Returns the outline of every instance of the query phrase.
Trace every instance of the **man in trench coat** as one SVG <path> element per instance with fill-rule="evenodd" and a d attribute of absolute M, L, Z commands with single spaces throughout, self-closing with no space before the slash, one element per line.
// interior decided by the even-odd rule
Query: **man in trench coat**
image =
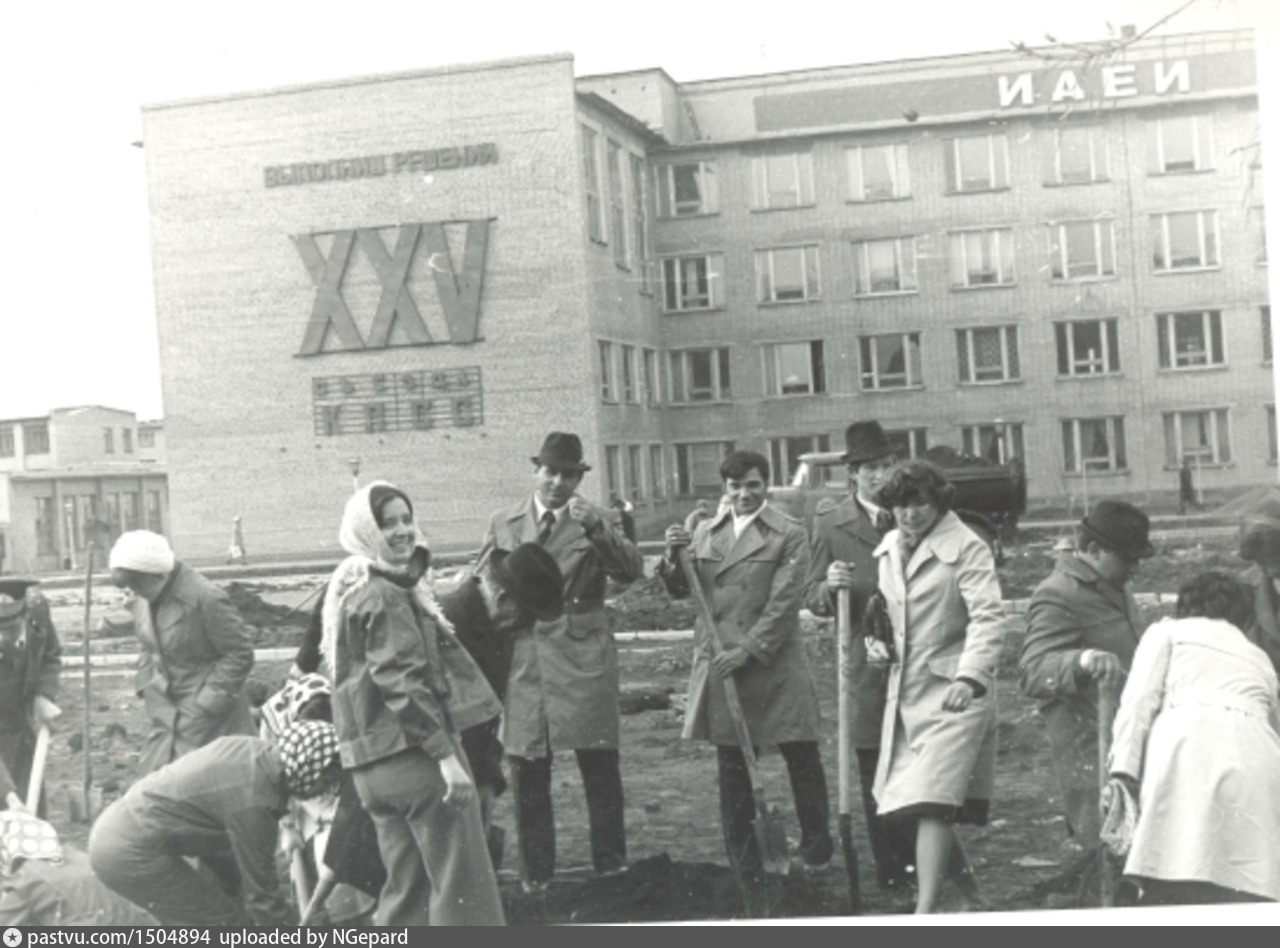
<path fill-rule="evenodd" d="M 1100 824 L 1097 732 L 1098 726 L 1098 687 L 1110 688 L 1117 699 L 1144 626 L 1127 582 L 1142 558 L 1153 556 L 1146 513 L 1123 501 L 1102 500 L 1078 527 L 1077 551 L 1062 555 L 1051 574 L 1034 590 L 1027 612 L 1027 631 L 1019 658 L 1020 688 L 1026 696 L 1038 699 L 1052 753 L 1051 763 L 1058 802 L 1066 818 L 1068 831 L 1084 851 L 1080 860 L 1062 874 L 1077 888 L 1069 904 L 1083 904 L 1093 883 Z"/>
<path fill-rule="evenodd" d="M 777 745 L 787 764 L 801 830 L 801 856 L 808 867 L 825 867 L 833 853 L 826 779 L 818 748 L 819 716 L 815 685 L 800 632 L 799 613 L 808 558 L 808 542 L 803 526 L 766 503 L 769 462 L 759 453 L 742 451 L 729 454 L 719 469 L 731 503 L 698 524 L 691 535 L 682 525 L 667 528 L 668 551 L 658 570 L 672 598 L 681 599 L 691 592 L 674 555 L 675 549 L 688 546 L 699 580 L 709 601 L 724 651 L 713 659 L 708 630 L 698 618 L 683 738 L 707 740 L 717 746 L 721 818 L 729 858 L 751 910 L 760 905 L 765 881 L 760 853 L 751 824 L 756 815 L 755 800 L 742 751 L 727 709 L 722 679 L 732 674 L 754 746 Z"/>
<path fill-rule="evenodd" d="M 38 727 L 52 723 L 62 712 L 55 702 L 60 688 L 61 646 L 50 617 L 48 602 L 32 580 L 6 578 L 0 581 L 0 762 L 7 767 L 21 797 L 25 797 L 30 779 Z M 46 796 L 43 792 L 38 807 L 39 815 L 44 816 Z"/>
<path fill-rule="evenodd" d="M 152 725 L 139 762 L 140 774 L 148 774 L 223 735 L 257 735 L 243 686 L 254 665 L 253 643 L 238 613 L 225 592 L 182 563 L 176 561 L 165 537 L 142 529 L 121 535 L 108 557 L 114 583 L 135 593 L 130 608 L 142 651 L 136 677 L 137 694 L 143 698 Z"/>
<path fill-rule="evenodd" d="M 551 431 L 534 461 L 536 486 L 533 496 L 491 515 L 476 569 L 485 569 L 494 550 L 512 551 L 525 542 L 539 542 L 555 559 L 563 578 L 563 614 L 556 619 L 541 620 L 516 633 L 506 694 L 502 740 L 510 761 L 523 886 L 529 893 L 545 892 L 555 868 L 555 831 L 551 797 L 551 758 L 557 750 L 574 750 L 582 776 L 587 805 L 593 865 L 597 873 L 610 876 L 626 869 L 626 844 L 619 751 L 619 673 L 617 652 L 603 606 L 607 578 L 626 585 L 643 576 L 643 558 L 612 517 L 576 493 L 589 464 L 583 463 L 582 443 L 576 434 Z"/>

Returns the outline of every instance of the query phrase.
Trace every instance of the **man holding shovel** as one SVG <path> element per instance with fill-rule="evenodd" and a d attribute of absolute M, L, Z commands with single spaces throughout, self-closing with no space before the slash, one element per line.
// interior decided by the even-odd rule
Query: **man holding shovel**
<path fill-rule="evenodd" d="M 33 580 L 0 578 L 0 759 L 23 792 L 29 783 L 38 730 L 52 723 L 62 712 L 56 703 L 61 667 L 61 645 L 50 618 L 48 603 Z M 45 816 L 45 801 L 42 793 L 37 815 Z"/>
<path fill-rule="evenodd" d="M 683 738 L 708 740 L 717 746 L 721 818 L 729 860 L 743 890 L 749 914 L 767 913 L 765 862 L 753 826 L 757 806 L 745 755 L 734 727 L 724 685 L 726 678 L 734 681 L 752 746 L 777 745 L 787 765 L 801 831 L 800 851 L 807 868 L 823 869 L 833 856 L 826 778 L 819 752 L 819 716 L 815 684 L 800 633 L 799 610 L 809 553 L 804 527 L 767 504 L 768 460 L 756 452 L 732 452 L 719 470 L 731 503 L 692 530 L 674 524 L 666 530 L 666 554 L 658 569 L 671 598 L 682 599 L 692 591 L 677 557 L 690 556 L 717 629 L 698 619 Z M 714 646 L 716 632 L 722 649 Z"/>

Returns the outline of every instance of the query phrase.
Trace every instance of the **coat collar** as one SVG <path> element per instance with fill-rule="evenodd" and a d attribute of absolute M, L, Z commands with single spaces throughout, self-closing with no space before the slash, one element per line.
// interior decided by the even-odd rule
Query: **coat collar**
<path fill-rule="evenodd" d="M 527 542 L 535 541 L 540 529 L 534 495 L 530 494 L 523 502 L 513 509 L 507 520 L 513 524 L 513 533 Z M 556 512 L 556 522 L 544 547 L 554 555 L 556 551 L 581 537 L 585 539 L 585 530 L 565 512 Z"/>
<path fill-rule="evenodd" d="M 881 537 L 879 532 L 863 507 L 854 497 L 850 496 L 844 499 L 835 509 L 832 514 L 834 526 L 843 528 L 875 545 L 879 544 Z"/>
<path fill-rule="evenodd" d="M 906 578 L 911 578 L 930 558 L 936 558 L 944 563 L 954 564 L 959 558 L 967 529 L 953 511 L 947 511 L 925 537 L 913 553 L 906 567 Z M 896 528 L 885 535 L 880 541 L 873 552 L 874 556 L 890 555 L 893 561 L 899 561 L 901 554 L 900 530 Z"/>
<path fill-rule="evenodd" d="M 1136 635 L 1141 623 L 1137 605 L 1128 587 L 1118 588 L 1099 574 L 1092 566 L 1072 553 L 1063 553 L 1054 566 L 1057 571 L 1081 583 L 1095 588 L 1100 596 L 1125 613 Z"/>
<path fill-rule="evenodd" d="M 708 530 L 714 548 L 722 551 L 723 557 L 716 570 L 717 575 L 747 558 L 765 546 L 768 531 L 780 533 L 785 531 L 788 521 L 785 515 L 772 506 L 766 504 L 738 538 L 734 539 L 732 531 L 733 519 L 732 511 L 728 508 L 721 510 L 709 523 Z"/>

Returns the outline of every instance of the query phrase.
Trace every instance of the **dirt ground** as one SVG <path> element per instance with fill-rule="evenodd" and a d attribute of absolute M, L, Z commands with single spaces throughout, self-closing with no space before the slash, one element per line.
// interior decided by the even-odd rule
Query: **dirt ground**
<path fill-rule="evenodd" d="M 557 756 L 553 788 L 558 840 L 558 874 L 545 901 L 535 902 L 522 895 L 514 872 L 515 842 L 509 795 L 500 798 L 495 821 L 507 829 L 507 860 L 499 876 L 512 923 L 645 921 L 724 918 L 740 915 L 741 906 L 727 871 L 718 815 L 715 753 L 709 745 L 681 741 L 679 700 L 674 707 L 623 716 L 621 758 L 631 870 L 619 879 L 595 880 L 591 873 L 581 782 L 572 755 Z M 1036 709 L 1019 694 L 1012 672 L 1022 631 L 1020 618 L 1008 619 L 999 686 L 999 746 L 997 790 L 988 827 L 962 827 L 960 832 L 986 898 L 995 911 L 1040 908 L 1054 875 L 1072 855 L 1048 778 L 1048 747 Z M 144 720 L 140 703 L 132 694 L 132 674 L 95 673 L 92 683 L 90 742 L 93 779 L 108 801 L 128 787 L 136 772 Z M 54 739 L 48 773 L 52 820 L 69 839 L 83 844 L 89 828 L 69 821 L 67 789 L 82 786 L 84 761 L 80 735 L 84 703 L 81 676 L 64 677 L 63 722 Z M 778 886 L 777 916 L 840 916 L 848 913 L 846 873 L 838 854 L 829 868 L 809 878 L 795 872 Z M 631 643 L 620 648 L 623 684 L 653 684 L 683 696 L 689 667 L 689 646 Z M 821 746 L 829 782 L 833 833 L 836 828 L 836 673 L 832 635 L 822 631 L 808 639 L 828 736 Z M 301 630 L 296 613 L 284 626 L 274 625 L 288 609 L 289 596 L 298 601 L 315 583 L 309 576 L 276 583 L 268 596 L 274 604 L 255 610 L 251 598 L 241 601 L 248 620 L 259 627 L 260 645 L 295 643 Z M 1180 577 L 1208 564 L 1238 567 L 1225 543 L 1164 556 L 1144 569 L 1147 587 L 1173 592 Z M 911 897 L 877 889 L 854 776 L 855 843 L 861 860 L 864 914 L 880 915 L 910 911 Z M 771 749 L 761 760 L 767 798 L 784 813 L 794 848 L 798 831 L 783 762 Z M 83 626 L 83 604 L 71 593 L 55 600 L 55 615 L 72 654 L 81 651 L 74 630 Z M 260 663 L 253 676 L 271 688 L 283 678 L 288 663 Z M 650 620 L 665 615 L 660 601 L 635 604 Z M 115 592 L 106 590 L 95 604 L 94 615 L 109 612 Z M 131 642 L 104 643 L 120 650 Z"/>

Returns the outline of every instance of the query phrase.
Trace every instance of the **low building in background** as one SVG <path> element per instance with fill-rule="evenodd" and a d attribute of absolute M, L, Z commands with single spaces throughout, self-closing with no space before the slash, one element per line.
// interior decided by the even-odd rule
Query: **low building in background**
<path fill-rule="evenodd" d="M 143 528 L 166 534 L 168 527 L 168 492 L 162 421 L 138 422 L 135 413 L 95 405 L 56 409 L 45 416 L 0 420 L 0 570 L 6 573 L 30 573 L 79 568 L 90 540 L 98 542 L 98 562 L 103 565 L 109 544 L 124 531 Z"/>

